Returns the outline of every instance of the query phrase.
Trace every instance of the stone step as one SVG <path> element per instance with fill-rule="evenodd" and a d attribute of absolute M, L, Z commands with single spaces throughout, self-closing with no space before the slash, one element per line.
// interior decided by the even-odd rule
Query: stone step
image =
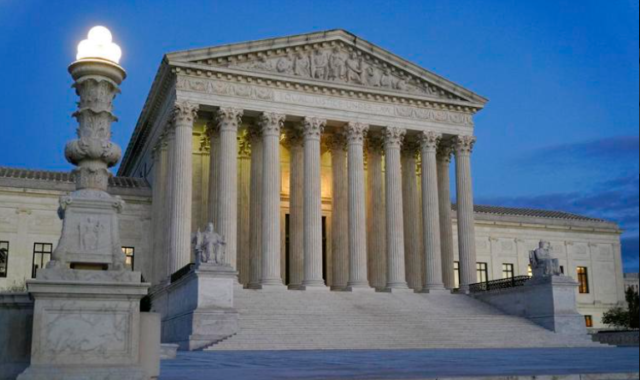
<path fill-rule="evenodd" d="M 207 349 L 213 351 L 238 350 L 320 350 L 343 349 L 395 349 L 476 348 L 595 347 L 587 337 L 563 337 L 546 330 L 527 320 L 506 315 L 488 305 L 462 295 L 429 295 L 409 293 L 392 294 L 380 293 L 310 292 L 285 291 L 266 292 L 236 289 L 235 303 L 240 315 L 241 331 L 236 335 Z"/>

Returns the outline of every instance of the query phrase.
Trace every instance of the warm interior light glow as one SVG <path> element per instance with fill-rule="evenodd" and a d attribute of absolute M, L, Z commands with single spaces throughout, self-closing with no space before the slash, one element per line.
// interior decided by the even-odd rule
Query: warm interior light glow
<path fill-rule="evenodd" d="M 117 64 L 118 64 L 122 55 L 122 51 L 118 45 L 112 42 L 112 34 L 108 29 L 102 26 L 96 26 L 89 31 L 87 39 L 82 41 L 78 46 L 77 60 L 96 58 L 108 60 Z"/>

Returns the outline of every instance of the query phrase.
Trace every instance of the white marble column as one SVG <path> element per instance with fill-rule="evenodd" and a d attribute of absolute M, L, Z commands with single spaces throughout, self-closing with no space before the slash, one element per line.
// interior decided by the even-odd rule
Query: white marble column
<path fill-rule="evenodd" d="M 286 143 L 289 149 L 290 155 L 290 203 L 289 226 L 289 289 L 294 290 L 300 290 L 302 286 L 304 269 L 304 259 L 303 255 L 304 249 L 304 162 L 303 137 L 301 131 L 297 128 L 289 128 L 286 132 Z"/>
<path fill-rule="evenodd" d="M 253 289 L 259 289 L 261 280 L 262 242 L 262 227 L 261 209 L 263 192 L 262 191 L 263 182 L 262 177 L 263 163 L 262 134 L 259 126 L 252 126 L 249 130 L 249 139 L 251 146 L 251 166 L 250 189 L 250 281 L 246 288 Z"/>
<path fill-rule="evenodd" d="M 454 264 L 455 262 L 454 251 L 452 211 L 450 176 L 450 167 L 453 150 L 450 141 L 441 141 L 438 149 L 437 156 L 438 185 L 439 207 L 441 238 L 442 261 L 443 273 L 443 281 L 446 289 L 451 290 L 455 289 L 455 277 Z"/>
<path fill-rule="evenodd" d="M 170 202 L 170 213 L 171 227 L 169 231 L 170 267 L 170 275 L 187 265 L 191 263 L 192 201 L 192 185 L 193 169 L 192 165 L 193 143 L 193 125 L 198 113 L 199 106 L 182 100 L 174 106 L 173 125 L 175 137 L 171 160 L 172 164 L 171 186 L 172 192 Z"/>
<path fill-rule="evenodd" d="M 209 141 L 210 150 L 209 165 L 209 180 L 208 199 L 207 222 L 217 223 L 218 188 L 219 179 L 220 149 L 220 135 L 217 120 L 212 120 L 207 123 L 206 130 L 207 137 Z M 218 229 L 217 224 L 214 228 Z"/>
<path fill-rule="evenodd" d="M 261 214 L 262 224 L 261 249 L 262 253 L 261 288 L 284 288 L 281 273 L 281 179 L 280 154 L 280 135 L 285 119 L 285 115 L 267 112 L 260 116 L 260 123 L 263 137 L 262 196 Z"/>
<path fill-rule="evenodd" d="M 349 278 L 347 290 L 352 291 L 363 289 L 371 289 L 368 278 L 366 216 L 366 211 L 364 167 L 364 138 L 370 128 L 367 124 L 352 122 L 346 126 L 346 132 L 348 147 L 348 231 L 349 253 Z"/>
<path fill-rule="evenodd" d="M 307 290 L 312 289 L 328 289 L 323 278 L 322 222 L 321 174 L 321 155 L 320 140 L 327 121 L 317 118 L 306 118 L 303 122 L 304 150 L 304 273 L 303 287 Z"/>
<path fill-rule="evenodd" d="M 468 292 L 470 285 L 477 282 L 476 261 L 477 263 L 476 250 L 475 225 L 473 190 L 471 168 L 471 155 L 476 139 L 474 136 L 458 136 L 455 147 L 456 155 L 457 195 L 458 224 L 459 247 L 461 280 L 460 291 L 464 293 Z"/>
<path fill-rule="evenodd" d="M 425 282 L 422 290 L 430 292 L 445 291 L 445 287 L 443 281 L 441 239 L 439 198 L 438 193 L 437 149 L 442 137 L 441 134 L 430 132 L 423 132 L 420 137 L 421 146 L 422 168 L 422 194 L 423 216 L 423 235 Z"/>
<path fill-rule="evenodd" d="M 420 148 L 419 144 L 413 141 L 405 141 L 402 150 L 402 181 L 403 203 L 404 241 L 406 268 L 406 280 L 410 288 L 416 291 L 420 291 L 423 286 L 423 275 L 424 261 L 421 246 L 422 232 L 421 227 L 422 223 L 420 219 L 420 205 L 418 189 L 417 166 L 416 157 L 419 152 Z"/>
<path fill-rule="evenodd" d="M 332 223 L 332 266 L 333 280 L 330 289 L 338 291 L 346 289 L 349 278 L 349 244 L 348 215 L 346 211 L 348 206 L 348 187 L 347 166 L 346 145 L 345 136 L 341 133 L 332 134 L 329 145 L 331 151 L 332 169 L 332 215 L 331 219 Z"/>
<path fill-rule="evenodd" d="M 175 131 L 173 127 L 173 120 L 171 120 L 166 127 L 165 135 L 167 148 L 167 160 L 165 178 L 165 192 L 163 212 L 163 229 L 165 232 L 162 237 L 163 250 L 163 262 L 162 282 L 167 282 L 172 273 L 171 274 L 172 263 L 173 259 L 171 255 L 170 236 L 170 232 L 172 227 L 171 214 L 171 201 L 173 198 L 173 178 L 175 170 L 173 159 L 175 147 Z"/>
<path fill-rule="evenodd" d="M 164 280 L 168 275 L 166 241 L 166 232 L 170 227 L 166 225 L 167 205 L 168 159 L 168 147 L 167 132 L 165 131 L 160 137 L 154 156 L 154 168 L 153 191 L 153 214 L 154 236 L 153 253 L 154 257 L 153 262 L 153 277 L 151 281 L 156 284 Z"/>
<path fill-rule="evenodd" d="M 369 276 L 371 285 L 375 288 L 381 290 L 386 287 L 386 223 L 385 200 L 385 189 L 382 165 L 383 156 L 384 142 L 380 136 L 370 134 L 367 143 L 367 152 L 368 156 L 367 165 L 367 239 L 368 254 Z"/>
<path fill-rule="evenodd" d="M 219 150 L 219 172 L 217 185 L 217 200 L 215 226 L 216 230 L 224 239 L 226 243 L 226 263 L 237 269 L 237 241 L 238 219 L 238 130 L 243 113 L 241 109 L 229 108 L 221 108 L 215 113 L 220 137 Z"/>
<path fill-rule="evenodd" d="M 239 132 L 238 137 L 238 197 L 237 250 L 237 266 L 238 276 L 241 284 L 245 286 L 249 284 L 251 275 L 251 249 L 250 230 L 251 222 L 250 218 L 251 174 L 251 144 L 247 127 Z"/>
<path fill-rule="evenodd" d="M 386 185 L 386 226 L 387 270 L 387 282 L 385 290 L 390 292 L 409 289 L 406 280 L 405 255 L 404 248 L 404 232 L 402 188 L 401 156 L 400 151 L 407 130 L 396 127 L 386 127 L 383 133 L 385 141 Z"/>

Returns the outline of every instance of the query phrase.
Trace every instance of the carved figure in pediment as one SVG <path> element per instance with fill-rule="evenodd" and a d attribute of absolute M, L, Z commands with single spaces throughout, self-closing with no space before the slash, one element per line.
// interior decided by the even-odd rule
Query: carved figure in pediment
<path fill-rule="evenodd" d="M 396 90 L 403 91 L 408 91 L 408 85 L 405 79 L 404 78 L 400 78 L 396 83 L 394 87 Z"/>
<path fill-rule="evenodd" d="M 267 71 L 273 71 L 273 69 L 270 62 L 269 61 L 266 56 L 260 56 L 257 61 L 253 64 L 251 68 L 258 70 Z"/>
<path fill-rule="evenodd" d="M 276 66 L 276 70 L 280 73 L 283 74 L 292 75 L 293 73 L 293 61 L 291 56 L 286 56 L 288 57 L 283 57 L 279 59 Z"/>
<path fill-rule="evenodd" d="M 384 72 L 381 79 L 381 86 L 384 88 L 389 89 L 393 89 L 394 87 L 394 81 L 392 75 L 391 77 L 390 72 L 387 68 Z"/>
<path fill-rule="evenodd" d="M 311 77 L 311 64 L 308 56 L 302 52 L 298 52 L 295 59 L 294 64 L 294 71 L 295 75 L 303 77 Z"/>
<path fill-rule="evenodd" d="M 328 77 L 328 70 L 329 60 L 326 54 L 320 50 L 316 50 L 313 56 L 312 63 L 313 78 L 317 79 L 326 80 Z"/>
<path fill-rule="evenodd" d="M 381 87 L 381 75 L 379 70 L 372 66 L 363 63 L 363 78 L 362 82 L 363 84 L 375 87 Z"/>
<path fill-rule="evenodd" d="M 357 52 L 352 52 L 349 58 L 346 62 L 347 76 L 347 80 L 349 83 L 362 84 L 362 77 L 363 73 L 362 66 L 362 60 L 358 56 Z"/>
<path fill-rule="evenodd" d="M 329 63 L 329 80 L 336 81 L 344 81 L 347 79 L 346 72 L 346 58 L 341 52 L 339 48 L 335 48 L 330 58 Z"/>

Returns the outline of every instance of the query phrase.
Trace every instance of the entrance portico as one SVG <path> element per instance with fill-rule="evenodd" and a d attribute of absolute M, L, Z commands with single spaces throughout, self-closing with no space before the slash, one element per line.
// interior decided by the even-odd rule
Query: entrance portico
<path fill-rule="evenodd" d="M 241 284 L 251 288 L 285 288 L 284 250 L 289 249 L 289 288 L 348 290 L 372 288 L 390 291 L 407 289 L 431 291 L 452 288 L 453 250 L 459 246 L 462 291 L 475 281 L 475 243 L 471 160 L 474 142 L 472 116 L 484 106 L 486 100 L 389 53 L 341 31 L 306 36 L 170 54 L 162 66 L 156 86 L 133 140 L 146 146 L 167 147 L 168 159 L 155 161 L 153 181 L 163 202 L 153 202 L 157 215 L 165 215 L 165 208 L 170 207 L 173 223 L 158 218 L 154 231 L 167 231 L 170 250 L 157 260 L 169 264 L 169 270 L 155 270 L 154 282 L 192 262 L 184 242 L 189 241 L 191 232 L 210 220 L 227 240 L 228 263 L 240 271 Z M 451 221 L 448 152 L 455 151 L 459 244 L 455 244 L 451 228 L 443 225 Z M 207 179 L 199 181 L 207 186 L 194 188 L 196 170 L 184 167 L 192 162 L 200 134 L 209 136 L 203 140 Z M 146 156 L 129 151 L 122 170 L 131 171 L 145 165 Z M 323 216 L 331 219 L 331 243 L 323 243 Z M 325 250 L 331 250 L 331 271 L 323 267 Z M 284 238 L 286 213 L 290 215 L 288 239 Z M 323 159 L 332 161 L 329 172 L 323 169 Z M 187 203 L 191 203 L 194 216 L 190 221 Z M 238 147 L 251 150 L 249 155 L 240 154 Z M 185 110 L 194 113 L 188 125 Z M 247 226 L 248 236 L 237 233 Z M 251 165 L 241 165 L 242 160 L 249 160 Z"/>

